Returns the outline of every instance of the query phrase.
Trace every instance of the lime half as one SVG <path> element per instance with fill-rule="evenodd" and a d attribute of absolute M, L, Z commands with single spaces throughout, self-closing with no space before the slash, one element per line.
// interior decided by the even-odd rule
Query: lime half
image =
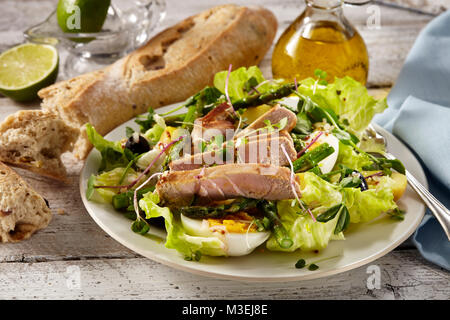
<path fill-rule="evenodd" d="M 41 89 L 54 83 L 57 77 L 59 60 L 57 50 L 53 46 L 37 44 L 28 43 L 11 48 L 0 55 L 0 93 L 17 101 L 30 101 L 37 98 L 37 92 Z"/>

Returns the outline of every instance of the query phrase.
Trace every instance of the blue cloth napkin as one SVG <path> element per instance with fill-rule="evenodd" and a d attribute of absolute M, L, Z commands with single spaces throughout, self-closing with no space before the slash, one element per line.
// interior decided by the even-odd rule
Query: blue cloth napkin
<path fill-rule="evenodd" d="M 430 22 L 419 35 L 407 58 L 398 78 L 387 99 L 389 107 L 383 114 L 376 117 L 374 121 L 392 132 L 409 146 L 418 156 L 422 162 L 429 184 L 430 190 L 446 207 L 450 209 L 450 11 L 447 11 Z M 428 211 L 413 237 L 413 241 L 424 258 L 450 271 L 450 243 L 436 218 Z"/>

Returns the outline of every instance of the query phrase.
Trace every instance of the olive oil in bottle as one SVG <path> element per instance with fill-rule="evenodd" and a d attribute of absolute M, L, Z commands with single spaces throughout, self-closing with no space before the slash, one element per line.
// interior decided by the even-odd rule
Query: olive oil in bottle
<path fill-rule="evenodd" d="M 282 78 L 288 81 L 299 80 L 314 76 L 315 69 L 320 69 L 327 72 L 328 76 L 327 81 L 332 82 L 335 76 L 342 77 L 347 75 L 364 84 L 367 80 L 369 63 L 367 51 L 364 41 L 356 30 L 346 19 L 343 14 L 343 0 L 306 0 L 306 9 L 284 32 L 275 46 L 272 58 L 272 72 L 274 78 Z"/>

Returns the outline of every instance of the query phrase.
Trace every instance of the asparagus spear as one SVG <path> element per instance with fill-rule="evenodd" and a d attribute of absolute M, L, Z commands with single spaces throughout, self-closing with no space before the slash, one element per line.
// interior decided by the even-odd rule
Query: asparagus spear
<path fill-rule="evenodd" d="M 303 139 L 305 136 L 306 135 L 302 135 L 291 132 L 290 134 L 293 140 L 295 150 L 298 152 L 299 152 L 305 148 L 305 143 Z"/>
<path fill-rule="evenodd" d="M 284 85 L 277 89 L 273 89 L 267 92 L 260 94 L 256 94 L 242 99 L 237 101 L 233 102 L 233 106 L 235 109 L 248 108 L 246 107 L 257 106 L 269 102 L 276 99 L 280 99 L 291 94 L 293 89 L 295 89 L 295 85 L 291 83 Z M 174 125 L 178 124 L 183 121 L 192 120 L 190 116 L 187 117 L 187 114 L 194 115 L 194 108 L 190 108 L 194 106 L 191 100 L 185 103 L 185 106 L 191 109 L 187 113 L 172 115 L 165 116 L 164 119 L 167 125 Z M 203 114 L 205 114 L 212 110 L 215 106 L 223 101 L 220 101 L 204 107 Z"/>
<path fill-rule="evenodd" d="M 264 213 L 265 216 L 271 221 L 273 232 L 275 236 L 277 242 L 282 248 L 287 249 L 293 245 L 293 241 L 290 237 L 288 233 L 282 224 L 278 216 L 276 203 L 269 201 L 264 201 L 260 203 L 260 207 Z"/>
<path fill-rule="evenodd" d="M 221 218 L 229 214 L 236 213 L 243 210 L 252 208 L 256 207 L 260 200 L 254 199 L 243 198 L 228 204 L 224 204 L 216 206 L 191 206 L 181 207 L 176 209 L 179 213 L 191 218 Z"/>
<path fill-rule="evenodd" d="M 276 99 L 280 99 L 289 95 L 295 89 L 295 85 L 293 83 L 289 83 L 282 86 L 276 89 L 272 89 L 267 92 L 252 95 L 239 100 L 233 102 L 233 108 L 236 110 L 249 107 L 256 106 L 267 103 L 271 101 Z M 213 105 L 205 107 L 204 112 L 205 114 L 210 111 L 215 107 L 217 103 L 214 103 Z"/>
<path fill-rule="evenodd" d="M 182 122 L 183 122 L 186 116 L 186 113 L 182 113 L 184 114 L 179 114 L 167 116 L 163 117 L 165 121 L 166 125 L 171 126 L 179 126 L 181 121 Z"/>
<path fill-rule="evenodd" d="M 276 99 L 280 99 L 289 95 L 295 89 L 295 85 L 293 83 L 289 83 L 282 86 L 277 89 L 272 89 L 267 92 L 260 94 L 253 95 L 249 96 L 237 101 L 233 102 L 234 109 L 246 108 L 248 107 L 261 105 Z"/>
<path fill-rule="evenodd" d="M 306 171 L 314 167 L 321 161 L 330 155 L 334 152 L 334 148 L 327 143 L 324 143 L 310 151 L 304 154 L 299 158 L 293 162 L 294 171 L 297 172 Z"/>

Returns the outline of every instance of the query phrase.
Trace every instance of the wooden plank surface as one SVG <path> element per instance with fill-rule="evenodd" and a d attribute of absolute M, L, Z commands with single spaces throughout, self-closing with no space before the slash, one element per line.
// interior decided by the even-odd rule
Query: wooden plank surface
<path fill-rule="evenodd" d="M 371 291 L 366 288 L 366 266 L 328 279 L 284 284 L 259 285 L 209 279 L 178 271 L 143 258 L 119 244 L 102 231 L 89 216 L 82 205 L 78 189 L 79 173 L 83 164 L 69 155 L 65 155 L 64 162 L 68 168 L 70 183 L 61 184 L 22 170 L 17 171 L 50 202 L 54 217 L 49 227 L 36 234 L 31 240 L 16 244 L 0 245 L 0 298 L 128 298 L 132 297 L 161 299 L 176 298 L 194 299 L 207 298 L 285 298 L 289 299 L 310 298 L 355 298 L 378 299 L 449 298 L 450 294 L 448 273 L 424 261 L 409 243 L 375 262 L 382 270 L 382 285 L 380 289 Z M 346 7 L 346 15 L 356 26 L 366 41 L 370 55 L 370 72 L 368 85 L 372 88 L 371 92 L 378 95 L 385 95 L 397 76 L 405 58 L 419 32 L 431 20 L 431 16 L 380 6 L 381 24 L 380 29 L 370 29 L 366 24 L 369 14 L 366 7 Z M 3 0 L 0 18 L 0 51 L 22 42 L 22 30 L 43 20 L 54 8 L 57 0 Z M 264 5 L 275 13 L 279 22 L 278 36 L 304 8 L 302 1 L 295 0 L 232 1 L 239 4 Z M 208 0 L 187 0 L 183 1 L 167 0 L 167 18 L 158 30 L 220 2 Z M 0 96 L 0 121 L 17 110 L 37 108 L 39 103 L 18 104 Z M 74 290 L 67 289 L 67 268 L 78 267 L 81 275 L 81 288 Z M 261 64 L 265 76 L 270 76 L 270 51 Z"/>
<path fill-rule="evenodd" d="M 61 261 L 49 263 L 16 263 L 0 264 L 0 297 L 7 299 L 28 299 L 32 298 L 45 299 L 129 299 L 233 299 L 240 300 L 253 299 L 257 300 L 274 299 L 312 299 L 316 300 L 323 299 L 448 299 L 450 295 L 448 285 L 450 280 L 449 273 L 435 268 L 427 263 L 413 249 L 405 251 L 397 251 L 376 261 L 372 267 L 379 267 L 380 275 L 379 288 L 368 289 L 367 282 L 370 275 L 366 266 L 348 272 L 323 279 L 283 283 L 244 283 L 233 281 L 212 279 L 190 274 L 163 266 L 150 260 L 142 258 L 118 259 L 103 259 L 76 261 Z"/>

